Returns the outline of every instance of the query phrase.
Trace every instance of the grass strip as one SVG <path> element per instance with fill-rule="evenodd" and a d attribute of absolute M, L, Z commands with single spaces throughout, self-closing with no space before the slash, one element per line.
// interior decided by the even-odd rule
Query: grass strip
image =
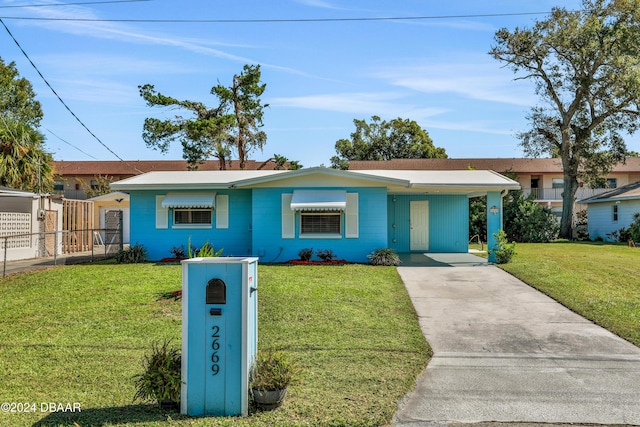
<path fill-rule="evenodd" d="M 572 310 L 636 345 L 640 347 L 640 278 L 639 274 L 640 258 L 640 249 L 621 245 L 598 243 L 555 242 L 543 244 L 533 244 L 517 243 L 516 254 L 511 263 L 499 265 L 499 267 L 553 298 Z"/>

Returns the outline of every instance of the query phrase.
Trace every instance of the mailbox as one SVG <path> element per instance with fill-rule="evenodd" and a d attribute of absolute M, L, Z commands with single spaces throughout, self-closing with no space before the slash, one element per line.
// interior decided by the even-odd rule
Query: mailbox
<path fill-rule="evenodd" d="M 248 399 L 249 371 L 257 350 L 257 270 L 258 258 L 248 257 L 215 257 L 211 258 L 195 258 L 182 261 L 182 370 L 181 413 L 193 416 L 248 416 Z"/>

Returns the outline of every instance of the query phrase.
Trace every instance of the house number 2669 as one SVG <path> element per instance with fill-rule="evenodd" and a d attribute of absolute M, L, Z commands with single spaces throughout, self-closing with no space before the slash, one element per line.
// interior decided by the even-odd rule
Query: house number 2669
<path fill-rule="evenodd" d="M 211 369 L 214 376 L 219 374 L 220 370 L 219 362 L 221 357 L 218 355 L 218 351 L 220 348 L 220 342 L 219 344 L 220 336 L 220 327 L 214 325 L 212 328 L 213 333 L 212 335 L 213 341 L 212 339 L 211 347 L 213 351 L 211 358 L 212 366 L 211 364 Z"/>

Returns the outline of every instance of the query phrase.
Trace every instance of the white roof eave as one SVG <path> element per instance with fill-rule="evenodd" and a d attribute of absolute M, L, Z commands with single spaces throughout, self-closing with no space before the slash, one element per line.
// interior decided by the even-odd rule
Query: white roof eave
<path fill-rule="evenodd" d="M 410 186 L 410 181 L 404 179 L 392 178 L 363 173 L 357 173 L 360 171 L 346 171 L 323 167 L 312 167 L 310 168 L 291 171 L 283 171 L 283 173 L 251 178 L 236 181 L 231 185 L 234 187 L 250 187 L 254 185 L 277 181 L 283 179 L 289 179 L 312 174 L 320 174 L 343 177 L 347 179 L 352 179 L 357 178 L 388 185 Z"/>

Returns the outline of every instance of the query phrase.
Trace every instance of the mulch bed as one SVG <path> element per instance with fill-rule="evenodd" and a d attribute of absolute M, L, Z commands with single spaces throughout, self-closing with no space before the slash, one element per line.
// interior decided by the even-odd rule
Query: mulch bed
<path fill-rule="evenodd" d="M 178 263 L 187 258 L 163 258 L 158 262 L 165 263 Z"/>
<path fill-rule="evenodd" d="M 347 261 L 343 259 L 341 260 L 319 261 L 310 261 L 294 260 L 290 260 L 286 263 L 296 265 L 343 265 L 347 263 Z"/>

